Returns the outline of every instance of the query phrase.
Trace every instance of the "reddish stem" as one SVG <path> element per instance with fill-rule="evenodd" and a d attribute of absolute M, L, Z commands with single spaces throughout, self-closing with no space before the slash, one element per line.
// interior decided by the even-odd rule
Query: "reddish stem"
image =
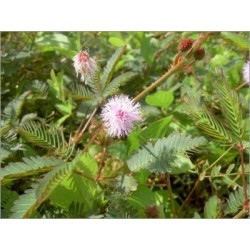
<path fill-rule="evenodd" d="M 242 176 L 243 186 L 243 192 L 244 196 L 243 209 L 247 210 L 248 212 L 249 207 L 248 202 L 247 185 L 245 171 L 245 166 L 243 152 L 244 152 L 244 148 L 242 142 L 240 142 L 240 143 L 237 147 L 239 151 L 240 155 L 242 171 L 241 176 Z"/>

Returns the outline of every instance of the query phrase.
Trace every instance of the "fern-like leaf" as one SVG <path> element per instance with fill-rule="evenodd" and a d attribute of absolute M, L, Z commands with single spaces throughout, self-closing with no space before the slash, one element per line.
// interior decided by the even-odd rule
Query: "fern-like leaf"
<path fill-rule="evenodd" d="M 1 148 L 0 153 L 0 163 L 3 163 L 5 159 L 6 159 L 11 155 L 11 151 L 9 150 L 7 150 L 3 148 Z"/>
<path fill-rule="evenodd" d="M 33 93 L 40 96 L 41 98 L 42 96 L 42 98 L 47 96 L 48 92 L 48 85 L 45 83 L 38 80 L 34 80 L 32 83 L 31 88 L 32 93 Z"/>
<path fill-rule="evenodd" d="M 1 146 L 0 157 L 0 161 L 2 162 L 6 159 L 12 156 L 12 154 L 16 152 L 16 151 L 23 150 L 23 144 L 20 144 L 17 139 L 15 131 L 12 129 L 11 129 L 6 133 L 1 136 Z"/>
<path fill-rule="evenodd" d="M 33 184 L 32 188 L 28 190 L 15 201 L 12 209 L 11 210 L 13 213 L 11 218 L 29 218 L 38 208 L 49 196 L 64 179 L 71 173 L 73 169 L 77 167 L 77 163 L 79 159 L 78 155 L 73 161 L 68 163 L 64 163 L 56 167 L 51 171 L 45 175 L 43 179 L 40 179 L 38 183 Z"/>
<path fill-rule="evenodd" d="M 187 113 L 188 113 L 198 127 L 203 130 L 206 134 L 222 142 L 228 143 L 232 143 L 233 142 L 233 138 L 232 136 L 224 127 L 207 109 L 204 105 L 199 104 L 195 97 L 187 96 L 184 100 L 186 104 L 185 108 Z"/>
<path fill-rule="evenodd" d="M 1 169 L 0 177 L 1 181 L 1 184 L 4 185 L 9 182 L 16 179 L 37 174 L 42 173 L 49 171 L 54 167 L 60 164 L 62 164 L 62 161 L 55 158 L 46 158 L 38 156 L 34 157 L 26 158 L 23 158 L 23 162 L 10 163 L 5 167 Z"/>
<path fill-rule="evenodd" d="M 162 145 L 167 145 L 167 147 L 171 149 L 174 152 L 179 153 L 183 153 L 187 151 L 191 151 L 200 146 L 206 143 L 206 139 L 203 137 L 198 137 L 192 138 L 192 137 L 188 135 L 173 134 L 165 138 L 161 139 L 157 141 L 156 146 L 157 144 Z"/>
<path fill-rule="evenodd" d="M 61 154 L 65 156 L 63 157 L 69 157 L 73 151 L 75 145 L 69 146 L 68 143 L 65 141 L 62 129 L 54 128 L 56 127 L 52 126 L 49 128 L 42 124 L 37 122 L 31 121 L 32 122 L 27 122 L 18 127 L 18 132 L 23 138 L 29 142 L 34 143 L 32 144 L 48 149 L 53 149 L 55 154 Z"/>
<path fill-rule="evenodd" d="M 92 89 L 87 85 L 83 85 L 79 83 L 72 83 L 69 89 L 71 94 L 74 99 L 81 100 L 83 101 L 93 99 L 94 97 L 93 89 Z"/>
<path fill-rule="evenodd" d="M 123 84 L 124 84 L 133 78 L 136 74 L 132 72 L 127 72 L 117 77 L 111 81 L 109 85 L 105 88 L 104 92 L 104 96 L 106 97 L 112 94 L 114 94 L 114 93 L 119 87 L 120 86 Z"/>
<path fill-rule="evenodd" d="M 16 126 L 17 121 L 20 114 L 26 98 L 27 98 L 30 93 L 30 91 L 27 91 L 22 94 L 22 95 L 17 98 L 16 98 L 9 103 L 8 104 L 3 111 L 4 128 L 7 124 L 9 124 L 13 127 Z M 0 134 L 4 134 L 2 130 Z"/>
<path fill-rule="evenodd" d="M 236 93 L 232 90 L 231 90 L 229 85 L 226 81 L 223 76 L 217 76 L 215 85 L 217 90 L 223 114 L 226 118 L 227 122 L 228 122 L 232 132 L 236 139 L 236 140 L 240 140 L 242 136 L 241 123 L 241 117 L 242 117 L 239 105 L 239 99 Z"/>
<path fill-rule="evenodd" d="M 11 218 L 29 218 L 39 206 L 41 204 L 37 203 L 36 194 L 35 192 L 38 185 L 37 183 L 35 184 L 33 184 L 31 189 L 26 190 L 24 194 L 20 195 L 19 197 L 14 203 L 13 207 L 11 208 L 12 214 L 10 217 Z"/>
<path fill-rule="evenodd" d="M 77 164 L 79 160 L 79 156 L 77 156 L 72 162 L 66 163 L 58 166 L 44 176 L 44 177 L 41 181 L 36 191 L 37 202 L 40 204 L 41 203 L 45 200 L 47 199 L 47 198 L 56 188 L 72 171 L 73 169 L 77 168 Z"/>
<path fill-rule="evenodd" d="M 83 218 L 85 217 L 84 208 L 84 203 L 74 202 L 72 202 L 69 207 L 69 209 L 68 214 L 69 218 Z"/>
<path fill-rule="evenodd" d="M 147 143 L 139 152 L 131 157 L 127 162 L 129 167 L 131 171 L 137 172 L 141 169 L 146 169 L 151 172 L 158 173 L 162 173 L 166 172 L 171 173 L 173 172 L 173 168 L 182 165 L 186 169 L 187 164 L 190 164 L 189 159 L 185 156 L 185 152 L 192 150 L 197 147 L 205 143 L 206 141 L 205 137 L 192 138 L 189 136 L 174 134 L 166 138 L 160 139 L 156 141 L 155 146 L 151 143 Z"/>
<path fill-rule="evenodd" d="M 111 80 L 113 73 L 118 62 L 120 58 L 123 54 L 125 50 L 126 47 L 125 46 L 123 47 L 119 47 L 108 61 L 108 62 L 104 70 L 102 78 L 101 85 L 103 89 L 108 86 Z"/>
<path fill-rule="evenodd" d="M 232 192 L 229 194 L 229 198 L 228 200 L 225 208 L 224 211 L 225 214 L 234 214 L 238 212 L 242 207 L 244 199 L 244 195 L 243 190 L 242 188 L 238 188 L 236 191 Z M 248 195 L 250 191 L 250 186 L 248 186 Z"/>
<path fill-rule="evenodd" d="M 18 193 L 14 191 L 10 190 L 6 188 L 2 188 L 1 191 L 1 218 L 8 218 L 10 215 L 10 210 L 13 205 L 14 201 L 18 198 Z"/>

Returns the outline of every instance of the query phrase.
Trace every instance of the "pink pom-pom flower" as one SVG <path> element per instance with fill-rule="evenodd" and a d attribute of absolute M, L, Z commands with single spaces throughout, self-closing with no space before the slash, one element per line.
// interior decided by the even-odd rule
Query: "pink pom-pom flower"
<path fill-rule="evenodd" d="M 108 135 L 112 137 L 116 137 L 120 138 L 124 137 L 128 135 L 128 133 L 132 131 L 134 127 L 134 123 L 142 120 L 140 108 L 140 104 L 138 103 L 134 103 L 133 100 L 126 96 L 120 95 L 122 96 L 116 96 L 109 99 L 107 103 L 103 108 L 101 114 L 102 119 L 103 121 L 104 127 Z"/>
<path fill-rule="evenodd" d="M 74 61 L 73 65 L 75 69 L 77 77 L 78 77 L 79 72 L 81 76 L 81 81 L 86 83 L 87 85 L 88 80 L 92 78 L 94 74 L 97 67 L 96 61 L 92 58 L 89 55 L 86 51 L 83 51 L 73 57 L 73 61 Z"/>
<path fill-rule="evenodd" d="M 250 61 L 248 61 L 248 62 L 244 64 L 243 71 L 243 77 L 245 81 L 249 84 L 250 82 Z"/>

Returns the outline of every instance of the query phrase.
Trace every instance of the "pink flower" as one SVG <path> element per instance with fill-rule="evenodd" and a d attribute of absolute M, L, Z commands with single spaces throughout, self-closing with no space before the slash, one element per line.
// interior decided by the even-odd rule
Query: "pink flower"
<path fill-rule="evenodd" d="M 250 83 L 250 78 L 249 80 L 250 76 L 250 73 L 249 75 L 250 69 L 250 61 L 248 61 L 248 62 L 244 64 L 243 71 L 243 76 L 244 80 L 248 83 Z"/>
<path fill-rule="evenodd" d="M 122 96 L 116 96 L 109 99 L 107 104 L 106 104 L 102 110 L 101 114 L 102 120 L 103 118 L 104 127 L 109 135 L 113 137 L 117 137 L 120 138 L 124 137 L 129 134 L 128 133 L 132 131 L 134 127 L 134 123 L 142 120 L 141 116 L 140 105 L 139 103 L 134 103 L 128 96 L 124 96 L 120 95 Z"/>
<path fill-rule="evenodd" d="M 73 65 L 75 69 L 77 77 L 78 77 L 79 72 L 81 75 L 81 81 L 86 83 L 87 85 L 87 81 L 92 78 L 94 74 L 97 67 L 96 61 L 92 58 L 90 58 L 88 53 L 85 51 L 83 51 L 76 55 L 75 55 L 73 59 L 74 63 Z"/>

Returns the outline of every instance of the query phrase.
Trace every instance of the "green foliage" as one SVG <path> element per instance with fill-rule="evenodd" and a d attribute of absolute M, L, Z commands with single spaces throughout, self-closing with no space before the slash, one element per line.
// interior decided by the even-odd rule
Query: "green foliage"
<path fill-rule="evenodd" d="M 10 210 L 13 205 L 14 201 L 18 198 L 18 194 L 14 191 L 12 191 L 6 188 L 2 188 L 1 201 L 1 218 L 8 218 L 10 213 Z"/>
<path fill-rule="evenodd" d="M 68 215 L 69 213 L 69 218 L 83 218 L 85 217 L 84 208 L 84 204 L 82 203 L 74 202 L 73 201 L 69 207 L 69 210 Z"/>
<path fill-rule="evenodd" d="M 20 114 L 21 114 L 22 108 L 26 99 L 30 93 L 30 91 L 27 91 L 25 92 L 17 98 L 13 100 L 4 108 L 3 112 L 3 116 L 4 124 L 3 128 L 1 128 L 1 135 L 5 133 L 6 130 L 5 130 L 7 126 L 15 127 L 17 123 L 17 120 Z"/>
<path fill-rule="evenodd" d="M 232 192 L 229 194 L 229 198 L 226 205 L 224 209 L 224 213 L 227 215 L 228 214 L 236 214 L 241 208 L 242 210 L 242 205 L 244 200 L 244 196 L 243 189 L 241 187 L 236 190 L 237 191 Z M 248 195 L 250 191 L 249 185 L 248 188 Z"/>
<path fill-rule="evenodd" d="M 218 200 L 217 196 L 214 196 L 210 197 L 208 201 L 206 203 L 204 208 L 204 212 L 205 218 L 215 219 L 217 216 L 218 204 Z"/>
<path fill-rule="evenodd" d="M 71 162 L 67 163 L 65 163 L 54 168 L 53 170 L 46 174 L 39 184 L 36 191 L 37 201 L 41 204 L 56 188 L 71 172 L 75 167 L 76 169 L 76 162 L 78 161 L 78 157 Z"/>
<path fill-rule="evenodd" d="M 67 36 L 59 33 L 50 33 L 52 34 L 48 34 L 44 35 L 42 34 L 36 38 L 35 42 L 37 46 L 41 49 L 42 52 L 55 51 L 55 50 L 60 52 L 61 54 L 66 56 L 71 59 L 72 59 L 76 52 L 75 53 L 76 48 L 74 45 Z"/>
<path fill-rule="evenodd" d="M 154 60 L 154 50 L 151 43 L 151 38 L 146 36 L 145 33 L 141 42 L 141 54 L 145 60 L 148 64 L 152 64 Z"/>
<path fill-rule="evenodd" d="M 217 76 L 216 82 L 215 85 L 218 92 L 218 95 L 222 109 L 223 113 L 224 114 L 229 125 L 232 133 L 235 137 L 237 142 L 238 141 L 242 138 L 241 121 L 242 114 L 241 113 L 239 105 L 239 100 L 237 95 L 236 92 L 235 92 L 231 90 L 229 85 L 223 77 L 223 75 L 221 76 Z"/>
<path fill-rule="evenodd" d="M 146 103 L 152 106 L 155 106 L 164 108 L 168 108 L 170 106 L 174 99 L 174 97 L 172 93 L 167 91 L 157 91 L 156 93 L 148 95 L 145 100 L 146 100 Z"/>
<path fill-rule="evenodd" d="M 103 72 L 103 74 L 101 84 L 102 88 L 106 88 L 110 83 L 112 76 L 115 70 L 115 66 L 116 66 L 120 58 L 123 54 L 125 50 L 125 47 L 119 47 L 112 56 L 107 63 L 107 64 Z"/>
<path fill-rule="evenodd" d="M 55 158 L 50 158 L 37 156 L 35 157 L 25 158 L 21 159 L 24 161 L 20 162 L 10 163 L 5 167 L 1 170 L 0 176 L 1 180 L 1 184 L 4 185 L 7 183 L 16 179 L 20 179 L 21 178 L 38 174 L 50 171 L 53 167 L 57 166 L 62 164 L 62 161 Z"/>
<path fill-rule="evenodd" d="M 212 33 L 200 45 L 205 48 L 206 54 L 203 60 L 194 63 L 192 55 L 186 59 L 182 67 L 163 80 L 162 76 L 178 62 L 178 44 L 183 38 L 200 39 L 203 34 L 196 32 L 1 32 L 1 39 L 1 134 L 1 205 L 2 217 L 7 218 L 188 218 L 219 218 L 242 217 L 243 206 L 246 202 L 243 193 L 242 166 L 244 162 L 245 175 L 249 175 L 249 128 L 249 92 L 247 86 L 243 81 L 242 69 L 248 58 L 248 32 L 228 32 Z M 110 138 L 103 127 L 100 111 L 108 99 L 117 94 L 126 95 L 133 99 L 138 97 L 145 89 L 147 93 L 139 101 L 143 120 L 137 124 L 126 138 Z M 72 58 L 81 51 L 87 51 L 96 62 L 98 66 L 90 80 L 82 82 L 76 76 Z M 148 86 L 157 81 L 158 87 L 147 92 Z M 223 68 L 223 73 L 211 73 L 218 68 Z M 244 149 L 240 156 L 239 151 L 241 144 Z M 200 137 L 200 131 L 204 133 L 206 138 Z M 183 110 L 183 99 L 186 103 Z"/>
<path fill-rule="evenodd" d="M 18 133 L 27 141 L 32 143 L 33 144 L 44 148 L 53 150 L 55 154 L 60 154 L 64 156 L 65 157 L 69 157 L 74 149 L 74 145 L 70 146 L 68 144 L 65 139 L 63 134 L 62 129 L 55 128 L 53 125 L 49 127 L 46 126 L 37 122 L 27 122 L 22 125 L 18 127 Z"/>
<path fill-rule="evenodd" d="M 62 207 L 64 210 L 68 211 L 72 202 L 78 202 L 84 204 L 84 212 L 87 213 L 92 210 L 96 194 L 101 191 L 95 182 L 94 178 L 97 173 L 97 169 L 98 167 L 96 162 L 90 155 L 85 153 L 77 158 L 74 165 L 70 165 L 74 168 L 69 171 L 63 172 L 62 171 L 64 178 L 55 189 L 53 185 L 53 191 L 49 198 L 52 204 Z M 57 182 L 58 175 L 62 176 L 60 167 L 58 168 L 59 174 L 53 174 L 48 175 L 47 180 L 45 178 L 45 185 L 50 184 L 53 177 Z"/>
<path fill-rule="evenodd" d="M 170 173 L 181 172 L 179 168 L 181 168 L 185 173 L 189 168 L 187 170 L 187 164 L 190 166 L 191 165 L 188 159 L 185 155 L 186 151 L 192 150 L 206 142 L 204 137 L 191 138 L 190 136 L 183 135 L 173 134 L 165 138 L 157 140 L 155 144 L 149 143 L 143 146 L 143 149 L 139 150 L 139 152 L 131 157 L 128 161 L 128 166 L 130 170 L 136 172 L 141 170 L 139 169 L 146 169 L 153 173 L 163 173 L 167 172 Z"/>
<path fill-rule="evenodd" d="M 105 89 L 104 92 L 104 96 L 106 97 L 110 95 L 115 93 L 119 87 L 120 86 L 131 80 L 136 74 L 132 72 L 127 72 L 125 73 L 120 75 L 113 79 L 110 83 Z"/>
<path fill-rule="evenodd" d="M 241 35 L 239 34 L 235 34 L 231 32 L 222 32 L 221 34 L 223 38 L 230 41 L 239 47 L 244 49 L 249 50 L 250 48 L 248 40 Z"/>
<path fill-rule="evenodd" d="M 23 218 L 27 218 L 31 217 L 40 204 L 38 203 L 37 202 L 35 191 L 37 187 L 38 184 L 33 184 L 32 188 L 25 191 L 25 193 L 19 196 L 17 200 L 15 201 L 13 206 L 11 209 L 12 214 L 11 214 L 10 218 L 16 218 L 14 219 Z"/>
<path fill-rule="evenodd" d="M 132 151 L 138 149 L 140 146 L 141 145 L 150 139 L 157 138 L 161 138 L 165 136 L 169 128 L 167 125 L 169 124 L 172 119 L 172 116 L 168 116 L 168 117 L 163 118 L 152 123 L 146 128 L 144 130 L 138 129 L 134 131 L 128 136 L 128 140 L 130 145 L 128 153 L 130 154 Z"/>
<path fill-rule="evenodd" d="M 232 143 L 233 141 L 232 135 L 230 133 L 207 109 L 204 105 L 200 104 L 197 99 L 193 96 L 186 96 L 184 100 L 186 105 L 185 106 L 186 111 L 191 118 L 192 118 L 195 123 L 195 125 L 204 131 L 205 133 L 213 138 L 226 143 Z"/>

